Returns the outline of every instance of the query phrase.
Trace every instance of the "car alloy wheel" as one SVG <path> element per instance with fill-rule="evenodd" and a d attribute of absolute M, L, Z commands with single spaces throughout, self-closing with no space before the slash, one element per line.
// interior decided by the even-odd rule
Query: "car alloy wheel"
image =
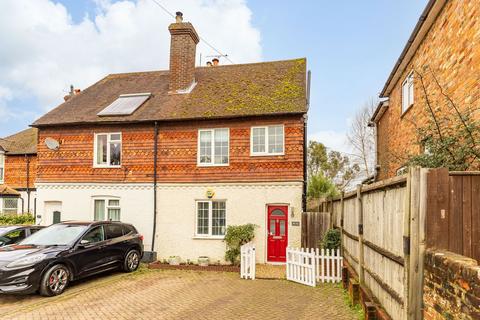
<path fill-rule="evenodd" d="M 48 285 L 50 289 L 53 293 L 58 294 L 62 292 L 65 288 L 68 282 L 68 273 L 65 269 L 61 268 L 54 270 L 51 274 L 48 281 Z"/>
<path fill-rule="evenodd" d="M 132 250 L 127 254 L 125 263 L 126 271 L 134 271 L 138 268 L 140 260 L 139 254 L 136 250 Z"/>

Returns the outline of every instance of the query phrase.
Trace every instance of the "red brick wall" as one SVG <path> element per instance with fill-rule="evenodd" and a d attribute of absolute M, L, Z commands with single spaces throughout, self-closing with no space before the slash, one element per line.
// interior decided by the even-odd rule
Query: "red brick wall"
<path fill-rule="evenodd" d="M 5 158 L 5 179 L 4 183 L 10 187 L 15 188 L 27 188 L 27 159 L 25 155 L 7 155 Z M 36 155 L 28 155 L 29 161 L 29 175 L 28 184 L 29 188 L 33 188 L 36 177 L 37 165 L 37 159 Z"/>
<path fill-rule="evenodd" d="M 480 319 L 480 268 L 477 261 L 463 256 L 444 251 L 427 251 L 425 258 L 424 285 L 423 299 L 424 301 L 424 316 L 425 320 L 461 319 Z"/>
<path fill-rule="evenodd" d="M 378 160 L 380 167 L 379 180 L 395 175 L 396 170 L 404 164 L 408 156 L 420 152 L 420 148 L 417 142 L 416 126 L 421 126 L 425 123 L 427 114 L 427 106 L 425 102 L 425 95 L 417 75 L 414 80 L 414 105 L 402 115 L 401 108 L 401 85 L 405 78 L 413 69 L 424 75 L 424 80 L 430 101 L 438 113 L 452 112 L 452 107 L 441 94 L 439 88 L 433 78 L 434 74 L 444 90 L 460 108 L 480 107 L 480 31 L 480 0 L 465 1 L 461 0 L 452 0 L 447 3 L 410 62 L 404 73 L 399 79 L 390 95 L 389 107 L 378 124 Z"/>
<path fill-rule="evenodd" d="M 165 123 L 159 123 L 158 166 L 158 182 L 270 181 L 303 181 L 303 119 L 300 115 L 265 119 L 259 118 L 253 119 Z M 153 182 L 153 124 L 137 124 L 120 126 L 84 126 L 56 128 L 44 128 L 39 130 L 38 161 L 38 182 Z M 230 165 L 223 167 L 197 167 L 197 141 L 198 129 L 215 127 L 230 128 Z M 285 156 L 250 157 L 250 129 L 252 125 L 285 124 Z M 103 132 L 122 132 L 122 167 L 117 169 L 103 168 L 93 168 L 94 133 Z M 61 144 L 59 151 L 48 150 L 44 143 L 46 137 L 56 138 Z"/>

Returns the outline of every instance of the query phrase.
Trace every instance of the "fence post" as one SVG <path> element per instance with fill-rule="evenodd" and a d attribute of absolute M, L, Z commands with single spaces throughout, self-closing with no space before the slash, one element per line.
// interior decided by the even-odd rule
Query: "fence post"
<path fill-rule="evenodd" d="M 410 213 L 411 209 L 410 205 L 411 199 L 411 184 L 412 176 L 411 169 L 409 169 L 407 177 L 406 187 L 405 192 L 404 209 L 403 224 L 403 244 L 404 266 L 404 290 L 403 294 L 404 308 L 404 314 L 403 319 L 409 319 L 410 309 L 411 308 L 409 296 L 410 292 L 410 276 L 409 278 L 410 270 Z"/>
<path fill-rule="evenodd" d="M 340 241 L 341 239 L 340 247 L 342 258 L 343 256 L 343 243 L 344 245 L 343 236 L 344 218 L 344 191 L 341 192 L 340 207 L 341 207 L 340 210 L 341 210 L 340 215 Z"/>
<path fill-rule="evenodd" d="M 362 185 L 358 184 L 356 189 L 357 193 L 356 200 L 356 208 L 358 219 L 358 226 L 359 242 L 358 240 L 359 246 L 359 279 L 360 285 L 364 285 L 364 258 L 363 235 L 363 219 L 362 196 Z"/>
<path fill-rule="evenodd" d="M 410 256 L 409 262 L 408 287 L 407 305 L 408 309 L 407 319 L 421 319 L 422 317 L 423 290 L 422 286 L 423 282 L 423 256 L 425 248 L 425 237 L 424 226 L 426 209 L 427 193 L 427 176 L 428 170 L 416 167 L 411 169 L 410 174 L 411 181 L 410 188 Z"/>

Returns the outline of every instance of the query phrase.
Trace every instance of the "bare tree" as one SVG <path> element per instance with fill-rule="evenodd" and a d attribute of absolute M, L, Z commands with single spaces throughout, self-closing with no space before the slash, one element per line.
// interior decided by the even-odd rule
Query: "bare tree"
<path fill-rule="evenodd" d="M 378 103 L 377 99 L 372 98 L 359 109 L 352 121 L 347 137 L 348 142 L 352 148 L 354 160 L 361 167 L 361 175 L 366 178 L 372 175 L 374 171 L 375 161 L 375 133 L 374 128 L 368 126 L 368 125 Z"/>

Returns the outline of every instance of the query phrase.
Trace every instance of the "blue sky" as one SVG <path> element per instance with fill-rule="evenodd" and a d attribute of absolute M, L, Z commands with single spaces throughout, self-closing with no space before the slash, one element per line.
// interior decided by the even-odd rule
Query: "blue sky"
<path fill-rule="evenodd" d="M 309 116 L 309 132 L 311 136 L 322 140 L 328 146 L 339 149 L 340 140 L 348 129 L 348 119 L 353 117 L 355 111 L 371 98 L 377 96 L 407 40 L 427 1 L 417 0 L 388 1 L 384 0 L 344 1 L 297 1 L 249 0 L 245 3 L 251 11 L 250 25 L 259 32 L 261 50 L 258 55 L 252 55 L 253 59 L 261 61 L 286 59 L 307 56 L 309 68 L 312 72 L 311 105 Z M 46 106 L 44 101 L 35 95 L 25 93 L 12 95 L 6 101 L 6 107 L 22 115 L 13 117 L 11 121 L 0 123 L 0 136 L 5 136 L 23 128 L 44 112 L 57 104 Z M 55 0 L 65 7 L 73 25 L 82 23 L 86 16 L 93 20 L 101 9 L 99 0 Z M 223 40 L 212 33 L 213 29 L 207 34 L 201 34 L 219 49 L 225 51 L 233 58 L 236 53 L 227 37 Z M 189 8 L 177 8 L 171 7 L 175 1 L 157 0 L 167 6 L 172 11 L 180 10 L 188 12 Z M 85 86 L 94 82 L 99 77 L 92 71 L 92 77 L 86 77 L 81 84 Z M 119 67 L 107 68 L 101 72 L 124 71 Z M 0 64 L 0 70 L 9 68 L 8 61 Z M 170 20 L 157 6 L 158 15 Z M 248 60 L 249 55 L 243 52 L 241 61 Z M 64 83 L 60 82 L 64 92 L 67 87 Z M 0 38 L 2 32 L 9 32 L 0 28 Z M 2 85 L 0 81 L 0 99 Z"/>

